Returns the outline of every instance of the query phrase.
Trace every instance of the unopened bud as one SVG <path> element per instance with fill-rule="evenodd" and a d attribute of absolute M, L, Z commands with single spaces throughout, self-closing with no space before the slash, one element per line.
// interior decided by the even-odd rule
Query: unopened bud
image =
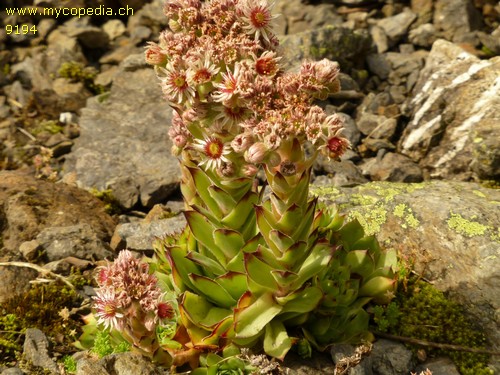
<path fill-rule="evenodd" d="M 266 156 L 268 150 L 264 143 L 260 142 L 254 144 L 246 151 L 245 155 L 245 159 L 248 163 L 257 164 L 262 163 L 262 162 Z"/>
<path fill-rule="evenodd" d="M 297 167 L 295 163 L 290 161 L 291 160 L 285 160 L 280 164 L 279 169 L 280 173 L 284 176 L 290 176 L 295 175 L 297 171 Z"/>

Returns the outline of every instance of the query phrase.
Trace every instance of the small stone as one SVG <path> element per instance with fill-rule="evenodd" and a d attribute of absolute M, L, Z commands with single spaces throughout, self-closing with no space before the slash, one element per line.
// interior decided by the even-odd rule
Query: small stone
<path fill-rule="evenodd" d="M 39 242 L 35 240 L 30 240 L 32 241 L 26 241 L 22 243 L 19 247 L 19 250 L 23 256 L 27 261 L 32 261 L 36 259 L 39 255 L 39 251 L 41 250 L 41 247 Z"/>
<path fill-rule="evenodd" d="M 410 8 L 406 8 L 403 12 L 391 17 L 381 19 L 378 23 L 378 26 L 382 28 L 389 39 L 389 44 L 393 45 L 406 35 L 410 26 L 415 20 L 418 16 L 409 9 Z"/>
<path fill-rule="evenodd" d="M 112 19 L 103 24 L 102 27 L 103 31 L 107 34 L 110 40 L 113 40 L 120 36 L 122 36 L 126 31 L 126 27 L 124 23 L 120 20 L 118 19 Z"/>
<path fill-rule="evenodd" d="M 411 351 L 402 344 L 382 339 L 377 341 L 374 343 L 371 355 L 373 363 L 373 368 L 374 372 L 380 375 L 408 375 L 414 367 L 414 359 Z"/>
<path fill-rule="evenodd" d="M 27 328 L 25 334 L 24 349 L 23 353 L 26 359 L 31 362 L 34 366 L 41 367 L 46 370 L 51 372 L 53 374 L 59 374 L 58 365 L 49 357 L 49 343 L 44 333 L 38 329 L 34 328 Z"/>

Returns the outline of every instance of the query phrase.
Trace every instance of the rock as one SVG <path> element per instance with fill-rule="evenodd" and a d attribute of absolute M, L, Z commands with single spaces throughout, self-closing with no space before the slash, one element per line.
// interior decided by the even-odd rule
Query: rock
<path fill-rule="evenodd" d="M 393 16 L 384 18 L 378 21 L 377 25 L 383 29 L 389 40 L 389 45 L 394 45 L 402 38 L 407 34 L 408 30 L 411 25 L 415 20 L 418 16 L 409 8 L 405 8 L 403 12 Z"/>
<path fill-rule="evenodd" d="M 331 346 L 330 351 L 334 364 L 336 365 L 342 360 L 347 357 L 351 357 L 355 355 L 355 351 L 356 347 L 352 345 L 346 344 L 335 344 Z M 361 360 L 359 364 L 355 365 L 354 367 L 350 367 L 347 373 L 350 375 L 373 375 L 372 368 L 372 357 L 368 355 Z"/>
<path fill-rule="evenodd" d="M 14 368 L 10 368 L 3 370 L 0 374 L 1 375 L 25 375 L 25 373 L 20 369 L 16 367 L 12 367 Z M 1 371 L 1 367 L 0 369 Z"/>
<path fill-rule="evenodd" d="M 339 206 L 342 212 L 348 212 L 348 218 L 357 218 L 368 233 L 376 235 L 380 243 L 387 248 L 394 248 L 404 256 L 408 256 L 415 260 L 415 271 L 455 301 L 461 304 L 469 317 L 481 327 L 490 343 L 492 350 L 500 350 L 500 302 L 498 298 L 500 294 L 500 271 L 497 260 L 500 254 L 500 234 L 498 230 L 500 219 L 500 190 L 485 188 L 475 183 L 444 181 L 405 184 L 384 182 L 374 182 L 357 187 L 340 189 L 325 185 L 321 186 L 314 184 L 311 190 L 327 203 L 334 202 Z"/>
<path fill-rule="evenodd" d="M 436 30 L 433 24 L 427 23 L 419 26 L 409 31 L 409 41 L 415 45 L 427 48 L 431 47 L 436 40 L 437 39 Z"/>
<path fill-rule="evenodd" d="M 472 36 L 471 32 L 478 29 L 482 26 L 481 16 L 477 9 L 474 7 L 472 2 L 468 0 L 437 0 L 434 5 L 434 15 L 433 22 L 435 27 L 440 31 L 442 36 L 446 39 L 457 43 L 470 41 Z"/>
<path fill-rule="evenodd" d="M 323 353 L 315 353 L 311 358 L 306 361 L 298 356 L 296 353 L 289 352 L 285 358 L 283 365 L 289 369 L 288 375 L 321 375 L 334 374 L 334 369 L 335 367 L 331 358 L 331 357 Z"/>
<path fill-rule="evenodd" d="M 28 291 L 31 286 L 28 281 L 34 280 L 38 275 L 37 271 L 28 268 L 9 266 L 0 266 L 0 280 L 3 280 L 0 284 L 0 304 L 7 300 Z M 1 261 L 10 261 L 13 259 L 4 256 L 4 251 L 6 250 L 0 248 L 2 254 Z M 13 258 L 17 260 L 19 259 Z"/>
<path fill-rule="evenodd" d="M 38 180 L 31 176 L 17 171 L 0 171 L 0 228 L 2 229 L 3 245 L 7 251 L 15 254 L 19 252 L 19 247 L 23 242 L 34 240 L 45 229 L 56 227 L 87 226 L 87 230 L 92 232 L 92 237 L 95 241 L 108 242 L 115 228 L 114 220 L 104 211 L 104 204 L 92 195 L 75 187 Z"/>
<path fill-rule="evenodd" d="M 374 373 L 380 375 L 407 375 L 414 366 L 414 359 L 411 351 L 402 344 L 383 339 L 375 342 L 370 356 L 372 360 Z"/>
<path fill-rule="evenodd" d="M 146 26 L 151 29 L 151 33 L 157 37 L 161 31 L 168 26 L 168 20 L 163 11 L 164 0 L 154 0 L 149 3 L 144 4 L 142 8 L 134 13 L 133 15 L 128 18 L 127 27 L 128 32 L 131 34 L 137 26 Z"/>
<path fill-rule="evenodd" d="M 418 17 L 417 21 L 414 24 L 420 25 L 432 22 L 433 12 L 433 6 L 434 0 L 411 0 L 411 9 Z"/>
<path fill-rule="evenodd" d="M 101 259 L 114 255 L 109 249 L 107 243 L 98 238 L 92 227 L 88 224 L 80 224 L 60 227 L 52 226 L 43 230 L 37 235 L 36 240 L 39 245 L 39 250 L 43 252 L 48 261 L 50 262 L 72 256 L 82 259 L 90 260 Z"/>
<path fill-rule="evenodd" d="M 327 26 L 319 29 L 294 34 L 283 37 L 280 43 L 280 47 L 283 53 L 283 61 L 286 68 L 296 67 L 305 59 L 310 59 L 319 60 L 325 58 L 339 62 L 343 72 L 348 72 L 355 61 L 363 61 L 365 57 L 370 51 L 371 44 L 369 36 L 362 30 L 354 31 L 343 27 Z"/>
<path fill-rule="evenodd" d="M 153 243 L 156 238 L 161 238 L 165 236 L 180 232 L 184 229 L 186 222 L 183 215 L 177 215 L 172 218 L 132 223 L 119 224 L 116 229 L 111 241 L 111 246 L 113 250 L 118 251 L 126 248 L 130 250 L 139 251 L 149 251 L 153 250 Z"/>
<path fill-rule="evenodd" d="M 388 78 L 391 71 L 391 65 L 384 54 L 380 53 L 376 54 L 371 54 L 367 56 L 366 61 L 368 65 L 369 70 L 373 73 L 377 75 L 380 79 L 384 80 Z"/>
<path fill-rule="evenodd" d="M 90 16 L 85 16 L 83 17 L 73 17 L 66 21 L 60 30 L 70 37 L 75 38 L 85 47 L 92 49 L 103 48 L 107 46 L 109 42 L 109 37 L 107 33 L 99 27 L 93 26 L 90 22 Z"/>
<path fill-rule="evenodd" d="M 162 369 L 155 367 L 152 362 L 139 354 L 130 352 L 107 355 L 100 360 L 84 357 L 77 361 L 77 368 L 76 375 L 87 375 L 89 374 L 100 375 L 166 375 L 166 371 Z"/>
<path fill-rule="evenodd" d="M 334 5 L 322 3 L 313 5 L 309 4 L 305 4 L 300 0 L 281 0 L 276 2 L 274 9 L 275 14 L 281 14 L 276 20 L 278 24 L 275 31 L 278 35 L 289 34 L 293 34 L 318 29 L 328 25 L 340 25 L 343 21 L 336 11 Z"/>
<path fill-rule="evenodd" d="M 415 371 L 417 374 L 428 369 L 432 372 L 432 375 L 458 375 L 460 374 L 455 364 L 448 358 L 433 358 L 420 365 L 415 368 Z"/>
<path fill-rule="evenodd" d="M 369 30 L 371 36 L 379 54 L 386 52 L 389 48 L 389 41 L 384 29 L 379 26 L 375 25 L 373 25 Z"/>
<path fill-rule="evenodd" d="M 126 31 L 126 27 L 124 23 L 120 20 L 118 19 L 112 19 L 103 24 L 102 27 L 103 31 L 108 35 L 109 39 L 109 40 L 113 40 L 120 36 L 122 36 Z"/>
<path fill-rule="evenodd" d="M 403 155 L 387 151 L 381 159 L 375 163 L 370 163 L 369 167 L 363 169 L 363 173 L 370 176 L 371 180 L 378 181 L 405 182 L 419 182 L 423 181 L 423 175 L 421 170 L 418 165 L 409 158 Z"/>
<path fill-rule="evenodd" d="M 75 172 L 78 186 L 86 189 L 111 190 L 114 196 L 124 208 L 130 208 L 138 204 L 149 207 L 167 198 L 177 187 L 180 177 L 178 162 L 170 153 L 171 143 L 168 137 L 168 126 L 171 121 L 171 111 L 164 101 L 154 71 L 150 68 L 127 71 L 122 67 L 116 75 L 110 94 L 103 99 L 99 97 L 90 99 L 82 112 L 79 123 L 81 134 L 67 158 L 64 167 L 66 173 Z"/>
<path fill-rule="evenodd" d="M 384 139 L 391 139 L 396 132 L 397 128 L 397 118 L 388 118 L 384 116 L 375 115 L 370 113 L 363 113 L 359 118 L 356 123 L 358 128 L 361 132 L 369 137 L 373 138 Z"/>
<path fill-rule="evenodd" d="M 354 186 L 369 182 L 363 175 L 358 167 L 350 160 L 332 161 L 328 161 L 325 157 L 321 156 L 316 161 L 315 169 L 322 173 L 326 173 L 333 176 L 330 181 L 333 185 L 338 187 L 343 186 Z M 321 178 L 325 176 L 320 176 L 317 178 Z"/>
<path fill-rule="evenodd" d="M 419 162 L 422 168 L 433 178 L 443 178 L 463 180 L 478 179 L 495 179 L 500 173 L 500 166 L 498 160 L 498 148 L 487 149 L 482 144 L 483 140 L 488 145 L 500 138 L 500 127 L 491 125 L 500 122 L 500 56 L 486 60 L 480 60 L 452 43 L 438 39 L 434 44 L 426 62 L 426 66 L 420 73 L 413 97 L 408 103 L 405 110 L 411 118 L 398 145 L 402 153 Z M 487 140 L 475 135 L 483 133 L 487 136 Z"/>
<path fill-rule="evenodd" d="M 44 333 L 36 328 L 27 328 L 25 334 L 24 349 L 23 354 L 26 360 L 31 362 L 35 366 L 40 367 L 53 374 L 60 374 L 57 364 L 49 357 L 49 343 Z"/>

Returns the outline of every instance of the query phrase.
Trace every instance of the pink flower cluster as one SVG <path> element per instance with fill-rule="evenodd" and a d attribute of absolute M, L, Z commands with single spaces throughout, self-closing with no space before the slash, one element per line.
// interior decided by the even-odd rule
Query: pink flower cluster
<path fill-rule="evenodd" d="M 103 324 L 105 328 L 124 330 L 134 326 L 137 320 L 149 331 L 152 331 L 160 320 L 173 318 L 174 310 L 170 304 L 162 300 L 163 295 L 159 287 L 157 278 L 149 272 L 149 265 L 134 257 L 130 251 L 125 250 L 120 252 L 118 256 L 114 262 L 100 268 L 96 277 L 99 287 L 94 298 L 94 306 L 98 323 Z"/>
<path fill-rule="evenodd" d="M 337 115 L 327 116 L 321 108 L 313 104 L 315 99 L 323 99 L 340 89 L 338 64 L 326 59 L 317 62 L 307 61 L 295 72 L 285 72 L 279 63 L 281 58 L 277 53 L 278 41 L 272 30 L 272 6 L 265 0 L 169 0 L 164 9 L 169 21 L 169 29 L 162 32 L 158 43 L 150 43 L 146 51 L 146 61 L 155 66 L 165 98 L 174 109 L 174 118 L 169 133 L 173 141 L 175 154 L 186 153 L 189 159 L 216 171 L 222 176 L 232 176 L 253 175 L 257 170 L 257 166 L 264 163 L 273 166 L 285 161 L 286 157 L 280 150 L 285 145 L 309 142 L 332 158 L 339 158 L 349 145 L 349 141 L 339 135 L 342 125 L 341 118 Z"/>

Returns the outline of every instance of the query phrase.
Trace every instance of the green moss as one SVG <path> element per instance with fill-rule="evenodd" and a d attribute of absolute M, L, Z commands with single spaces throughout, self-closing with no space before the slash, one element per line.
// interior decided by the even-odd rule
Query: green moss
<path fill-rule="evenodd" d="M 63 78 L 65 78 L 75 82 L 82 82 L 88 90 L 97 95 L 102 94 L 105 90 L 103 86 L 95 84 L 94 80 L 97 75 L 97 70 L 91 67 L 86 67 L 82 64 L 78 62 L 73 61 L 69 62 L 66 62 L 62 64 L 58 71 L 58 75 Z"/>
<path fill-rule="evenodd" d="M 47 132 L 53 134 L 61 133 L 62 132 L 64 128 L 57 123 L 56 121 L 52 120 L 47 120 L 41 122 L 32 129 L 32 133 L 35 135 L 42 134 L 40 133 Z"/>
<path fill-rule="evenodd" d="M 456 214 L 451 212 L 450 217 L 447 221 L 448 227 L 458 233 L 470 238 L 472 237 L 484 235 L 489 228 L 489 227 L 478 222 L 473 221 L 463 218 L 460 214 Z"/>
<path fill-rule="evenodd" d="M 412 283 L 406 291 L 399 294 L 397 301 L 399 308 L 398 323 L 389 326 L 389 332 L 402 336 L 425 340 L 432 342 L 457 345 L 469 348 L 484 348 L 486 344 L 485 336 L 466 318 L 460 305 L 447 299 L 444 294 L 428 283 L 418 281 Z M 489 355 L 430 348 L 426 348 L 429 355 L 445 355 L 450 357 L 455 363 L 461 374 L 468 375 L 491 374 L 487 366 Z M 421 347 L 412 347 L 415 351 Z M 384 315 L 379 312 L 379 317 Z"/>
<path fill-rule="evenodd" d="M 70 373 L 71 374 L 76 373 L 77 367 L 77 363 L 74 357 L 66 355 L 66 356 L 63 357 L 64 370 L 65 368 L 66 373 Z"/>
<path fill-rule="evenodd" d="M 123 212 L 123 208 L 117 199 L 113 196 L 112 190 L 108 189 L 102 191 L 97 189 L 90 189 L 90 193 L 105 203 L 105 210 L 109 215 L 119 214 Z"/>
<path fill-rule="evenodd" d="M 69 312 L 72 308 L 80 306 L 82 299 L 77 292 L 65 284 L 55 282 L 48 284 L 34 284 L 29 291 L 4 302 L 0 311 L 0 364 L 11 364 L 16 362 L 22 350 L 22 345 L 26 328 L 36 327 L 42 330 L 53 343 L 70 346 L 75 336 L 79 333 L 80 321 L 79 316 L 71 316 Z"/>

